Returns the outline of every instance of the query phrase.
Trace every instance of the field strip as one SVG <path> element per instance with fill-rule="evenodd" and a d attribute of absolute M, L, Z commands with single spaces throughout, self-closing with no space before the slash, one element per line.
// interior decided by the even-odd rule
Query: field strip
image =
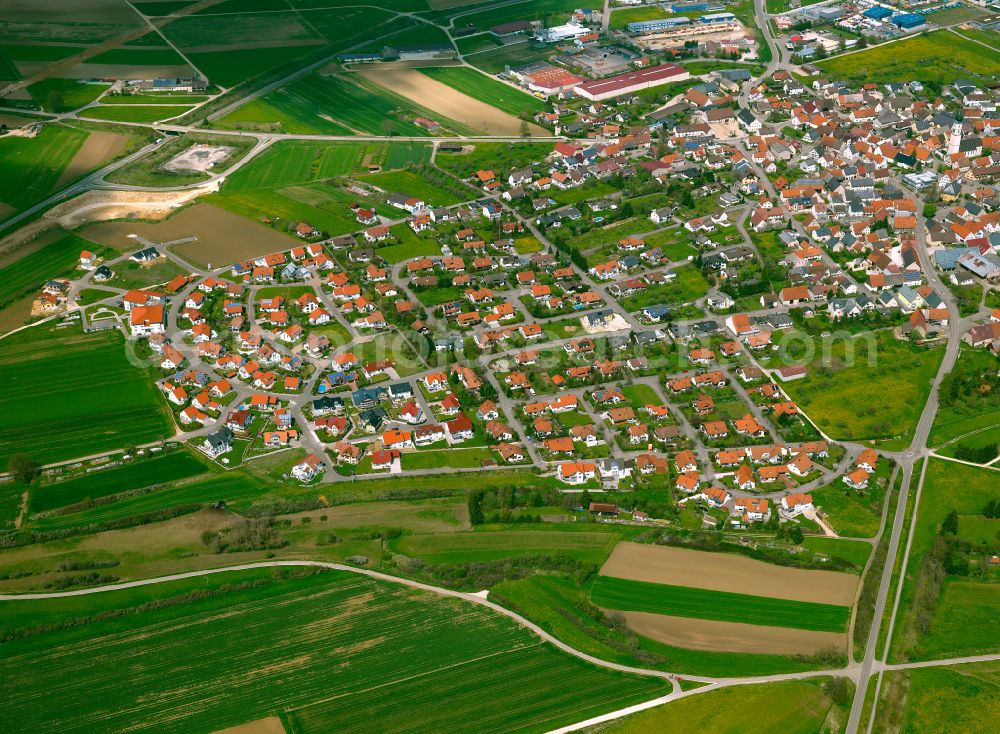
<path fill-rule="evenodd" d="M 846 634 L 742 623 L 663 615 L 645 612 L 624 612 L 623 616 L 629 627 L 638 634 L 662 643 L 687 649 L 717 652 L 788 655 L 812 655 L 831 648 L 843 652 L 846 648 Z"/>
<path fill-rule="evenodd" d="M 622 542 L 618 544 L 600 571 L 601 575 L 636 581 L 704 589 L 755 596 L 763 596 L 792 601 L 851 606 L 855 598 L 859 579 L 856 575 L 830 571 L 802 569 L 776 565 L 734 554 L 713 552 L 666 546 Z"/>
<path fill-rule="evenodd" d="M 392 686 L 421 678 L 488 659 L 511 654 L 522 650 L 540 646 L 544 644 L 544 640 L 540 640 L 532 645 L 522 646 L 500 651 L 454 663 L 446 666 L 386 682 L 369 688 L 346 692 L 333 696 L 312 701 L 303 705 L 284 709 L 286 713 L 292 713 L 342 698 L 363 694 L 387 687 Z"/>

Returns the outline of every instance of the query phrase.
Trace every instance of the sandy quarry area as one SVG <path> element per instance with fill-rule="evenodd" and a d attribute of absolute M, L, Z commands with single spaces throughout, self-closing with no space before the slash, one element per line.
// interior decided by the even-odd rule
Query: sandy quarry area
<path fill-rule="evenodd" d="M 285 734 L 285 729 L 278 716 L 273 716 L 220 730 L 213 734 Z"/>
<path fill-rule="evenodd" d="M 401 68 L 380 70 L 358 71 L 358 75 L 441 115 L 485 134 L 504 136 L 520 136 L 521 122 L 518 118 L 462 93 L 413 69 Z M 529 127 L 533 135 L 547 135 L 550 133 L 532 123 Z"/>
<path fill-rule="evenodd" d="M 671 547 L 622 542 L 618 544 L 601 570 L 600 574 L 633 580 L 808 602 L 853 606 L 859 577 L 838 572 L 807 570 L 774 565 L 733 554 L 708 552 Z"/>
<path fill-rule="evenodd" d="M 172 158 L 163 165 L 164 170 L 176 172 L 194 171 L 199 172 L 210 172 L 216 164 L 226 159 L 235 148 L 228 146 L 216 146 L 205 144 L 197 144 L 188 148 Z"/>
<path fill-rule="evenodd" d="M 99 131 L 93 131 L 88 136 L 84 143 L 67 166 L 56 185 L 55 191 L 89 171 L 98 167 L 114 158 L 125 148 L 129 140 L 127 136 L 114 133 Z"/>
<path fill-rule="evenodd" d="M 622 612 L 628 626 L 638 634 L 669 645 L 698 650 L 790 655 L 809 655 L 832 649 L 842 652 L 846 650 L 846 634 L 706 620 L 671 616 L 640 612 Z"/>

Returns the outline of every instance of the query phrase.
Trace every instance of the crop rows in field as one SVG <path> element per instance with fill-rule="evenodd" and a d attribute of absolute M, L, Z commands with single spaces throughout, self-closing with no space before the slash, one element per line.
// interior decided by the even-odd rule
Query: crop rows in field
<path fill-rule="evenodd" d="M 206 466 L 188 452 L 183 450 L 162 454 L 158 454 L 147 460 L 142 460 L 110 469 L 95 471 L 85 475 L 60 482 L 46 484 L 31 491 L 29 507 L 32 512 L 39 512 L 77 503 L 85 499 L 102 497 L 191 477 L 206 471 Z"/>
<path fill-rule="evenodd" d="M 664 691 L 663 682 L 604 671 L 555 651 L 509 619 L 468 603 L 344 573 L 326 572 L 246 590 L 234 590 L 229 599 L 211 598 L 9 642 L 0 661 L 0 700 L 7 718 L 23 731 L 147 731 L 166 732 L 214 731 L 280 714 L 299 732 L 363 730 L 375 715 L 387 731 L 535 731 L 657 696 Z M 90 613 L 101 611 L 103 595 L 96 595 Z"/>
<path fill-rule="evenodd" d="M 0 280 L 0 307 L 28 293 L 40 288 L 47 280 L 65 275 L 75 270 L 78 263 L 81 250 L 100 251 L 100 247 L 74 234 L 66 233 L 63 237 L 25 256 L 2 269 Z"/>
<path fill-rule="evenodd" d="M 30 524 L 33 530 L 44 532 L 78 528 L 93 524 L 113 523 L 124 519 L 177 507 L 198 504 L 205 505 L 219 501 L 230 503 L 238 500 L 251 501 L 273 490 L 274 486 L 247 472 L 235 471 L 228 473 L 120 499 L 114 502 L 99 505 L 69 514 L 33 519 Z"/>
<path fill-rule="evenodd" d="M 830 632 L 844 632 L 850 616 L 850 607 L 796 601 L 629 580 L 600 575 L 591 590 L 591 601 L 602 608 L 723 621 Z"/>
<path fill-rule="evenodd" d="M 524 113 L 532 114 L 546 109 L 547 105 L 541 100 L 479 72 L 466 67 L 429 67 L 419 69 L 422 74 L 517 117 Z"/>
<path fill-rule="evenodd" d="M 0 177 L 0 202 L 20 210 L 40 201 L 52 192 L 67 166 L 87 138 L 88 133 L 47 123 L 35 138 L 7 136 L 0 138 L 0 169 L 3 173 Z"/>
<path fill-rule="evenodd" d="M 160 406 L 159 398 L 145 371 L 129 363 L 121 335 L 115 331 L 82 336 L 79 332 L 69 332 L 47 339 L 0 343 L 0 368 L 5 378 L 0 384 L 0 404 L 4 405 L 4 420 L 0 430 L 0 468 L 5 467 L 10 455 L 28 451 L 36 461 L 43 464 L 164 438 L 170 431 L 172 425 Z"/>

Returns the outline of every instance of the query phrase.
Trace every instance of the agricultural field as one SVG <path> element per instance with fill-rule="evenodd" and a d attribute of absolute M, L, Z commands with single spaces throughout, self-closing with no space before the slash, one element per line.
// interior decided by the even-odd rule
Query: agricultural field
<path fill-rule="evenodd" d="M 153 122 L 178 117 L 193 109 L 189 106 L 165 105 L 150 106 L 140 105 L 102 105 L 88 108 L 81 113 L 81 117 L 111 121 L 128 122 Z"/>
<path fill-rule="evenodd" d="M 135 461 L 121 466 L 100 470 L 58 482 L 49 482 L 31 489 L 29 497 L 29 511 L 40 512 L 78 503 L 88 498 L 93 499 L 188 478 L 206 472 L 207 466 L 189 452 L 181 450 L 155 455 L 148 459 Z"/>
<path fill-rule="evenodd" d="M 530 115 L 547 109 L 547 105 L 542 101 L 509 85 L 466 67 L 429 67 L 420 69 L 420 73 L 445 84 L 469 96 L 482 101 L 514 116 Z"/>
<path fill-rule="evenodd" d="M 149 727 L 164 732 L 211 731 L 277 717 L 301 733 L 355 729 L 374 717 L 394 731 L 467 731 L 471 727 L 501 731 L 548 729 L 661 694 L 666 688 L 661 680 L 612 673 L 559 653 L 504 617 L 465 602 L 341 572 L 306 574 L 294 572 L 225 574 L 225 586 L 213 578 L 174 582 L 163 588 L 111 592 L 47 610 L 43 601 L 1 606 L 5 629 L 18 629 L 48 618 L 51 631 L 36 630 L 7 644 L 0 670 L 5 710 L 30 729 L 76 731 Z M 256 630 L 253 655 L 247 655 L 243 635 L 232 635 L 233 629 Z M 201 655 L 190 657 L 190 640 L 198 638 Z M 120 671 L 129 669 L 130 686 L 120 686 Z M 151 608 L 150 601 L 169 599 L 160 609 Z M 95 621 L 94 614 L 104 611 L 109 621 Z M 447 698 L 449 706 L 426 705 Z M 346 664 L 329 666 L 332 657 Z M 116 616 L 129 608 L 139 613 Z M 391 699 L 381 692 L 391 686 Z"/>
<path fill-rule="evenodd" d="M 485 50 L 469 55 L 466 60 L 475 67 L 489 74 L 498 74 L 504 72 L 507 66 L 516 66 L 546 60 L 553 56 L 553 48 L 546 46 L 534 47 L 529 41 L 504 45 L 493 50 Z"/>
<path fill-rule="evenodd" d="M 33 138 L 5 136 L 0 139 L 0 166 L 6 173 L 0 180 L 0 217 L 4 218 L 15 212 L 29 207 L 51 194 L 76 154 L 84 144 L 88 133 L 64 126 L 48 124 Z"/>
<path fill-rule="evenodd" d="M 29 86 L 28 90 L 43 109 L 49 112 L 61 112 L 77 109 L 94 101 L 108 89 L 109 83 L 89 83 L 75 79 L 53 78 L 44 79 Z"/>
<path fill-rule="evenodd" d="M 810 734 L 828 730 L 823 727 L 828 724 L 833 732 L 839 730 L 834 722 L 846 723 L 849 706 L 835 703 L 827 692 L 824 680 L 808 680 L 779 682 L 752 686 L 737 686 L 703 693 L 693 697 L 633 715 L 600 728 L 601 734 L 642 734 L 653 731 L 740 732 L 744 734 L 767 734 L 778 731 L 794 734 Z"/>
<path fill-rule="evenodd" d="M 0 400 L 6 407 L 4 424 L 0 429 L 0 468 L 5 467 L 11 455 L 25 451 L 42 464 L 118 448 L 125 444 L 139 444 L 164 438 L 172 432 L 171 422 L 161 406 L 161 400 L 145 371 L 133 366 L 128 360 L 121 335 L 115 332 L 84 335 L 69 327 L 61 331 L 36 328 L 0 342 L 0 365 L 6 378 L 0 385 Z M 46 436 L 45 441 L 38 441 L 37 436 Z"/>
<path fill-rule="evenodd" d="M 853 339 L 836 339 L 808 340 L 816 349 L 806 378 L 786 383 L 782 386 L 821 430 L 835 439 L 852 440 L 896 439 L 904 444 L 909 441 L 929 391 L 931 380 L 937 371 L 943 352 L 941 348 L 925 349 L 896 340 L 888 332 L 879 332 L 874 337 L 869 333 Z M 803 354 L 791 345 L 780 352 L 788 363 L 795 363 Z M 871 401 L 871 395 L 881 396 L 878 401 Z"/>
<path fill-rule="evenodd" d="M 981 45 L 961 37 L 947 30 L 941 30 L 820 62 L 816 65 L 832 78 L 852 80 L 861 79 L 878 83 L 919 79 L 924 83 L 948 84 L 960 78 L 984 79 L 1000 74 L 1000 60 L 985 52 Z"/>
<path fill-rule="evenodd" d="M 888 711 L 883 716 L 887 721 L 875 731 L 888 731 L 888 725 L 897 724 L 900 730 L 917 734 L 940 734 L 953 731 L 991 731 L 1000 715 L 1000 668 L 996 662 L 971 664 L 894 672 L 883 686 L 883 692 L 892 695 L 893 687 L 904 700 L 889 702 Z"/>
<path fill-rule="evenodd" d="M 419 558 L 429 563 L 463 563 L 496 560 L 500 559 L 560 554 L 586 562 L 603 563 L 621 537 L 617 533 L 588 531 L 578 532 L 554 530 L 500 530 L 427 535 L 406 535 L 393 542 L 393 548 L 398 552 L 408 556 Z"/>
<path fill-rule="evenodd" d="M 723 592 L 706 589 L 659 584 L 600 576 L 591 591 L 591 601 L 601 608 L 728 622 L 737 622 L 755 625 L 775 626 L 824 632 L 843 632 L 850 617 L 850 607 Z"/>
<path fill-rule="evenodd" d="M 900 612 L 905 621 L 902 646 L 893 643 L 893 656 L 905 653 L 910 660 L 994 652 L 1000 649 L 1000 636 L 989 620 L 994 613 L 1000 587 L 995 573 L 987 573 L 983 578 L 975 567 L 965 576 L 945 575 L 930 611 L 929 623 L 922 634 L 911 628 L 918 603 L 923 616 L 925 603 L 918 600 L 915 587 L 928 583 L 920 574 L 924 559 L 934 548 L 946 517 L 954 510 L 958 514 L 957 539 L 970 544 L 968 551 L 969 559 L 981 563 L 983 553 L 996 552 L 1000 539 L 985 537 L 984 524 L 990 524 L 1000 531 L 1000 520 L 986 520 L 982 514 L 985 502 L 1000 495 L 998 479 L 993 471 L 933 458 L 928 463 L 915 523 Z"/>
<path fill-rule="evenodd" d="M 341 135 L 367 134 L 372 135 L 395 134 L 407 136 L 428 136 L 431 132 L 411 122 L 418 117 L 432 117 L 434 113 L 417 105 L 407 103 L 374 84 L 366 83 L 360 75 L 329 75 L 313 74 L 272 92 L 220 120 L 222 126 L 237 129 L 276 129 L 287 133 Z"/>
<path fill-rule="evenodd" d="M 422 105 L 429 100 L 433 100 L 433 110 L 424 115 L 452 130 L 466 134 L 516 136 L 526 132 L 533 135 L 545 135 L 547 131 L 532 123 L 525 123 L 513 115 L 432 77 L 421 73 L 421 69 L 397 68 L 359 71 L 359 76 L 383 89 L 384 93 L 407 100 L 413 104 Z M 464 85 L 469 83 L 469 76 L 461 76 L 460 79 Z M 479 80 L 475 80 L 476 90 L 480 88 Z M 515 94 L 517 90 L 510 89 L 509 94 Z"/>
<path fill-rule="evenodd" d="M 449 192 L 435 186 L 413 171 L 401 170 L 399 171 L 389 171 L 358 176 L 358 179 L 377 187 L 388 193 L 404 193 L 422 199 L 431 207 L 447 206 L 459 203 L 463 200 Z M 476 192 L 469 190 L 469 199 L 476 197 Z"/>

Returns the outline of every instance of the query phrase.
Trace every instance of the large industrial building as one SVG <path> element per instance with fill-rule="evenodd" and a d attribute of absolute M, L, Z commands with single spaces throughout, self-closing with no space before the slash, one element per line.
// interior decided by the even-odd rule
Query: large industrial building
<path fill-rule="evenodd" d="M 677 27 L 682 25 L 686 25 L 692 22 L 690 18 L 686 16 L 677 16 L 679 17 L 665 18 L 656 20 L 633 22 L 628 24 L 627 28 L 630 33 L 637 34 L 653 32 Z"/>
<path fill-rule="evenodd" d="M 575 94 L 592 100 L 599 101 L 658 86 L 688 79 L 690 75 L 685 68 L 676 64 L 668 63 L 624 74 L 605 79 L 590 81 L 579 85 L 574 88 Z"/>

